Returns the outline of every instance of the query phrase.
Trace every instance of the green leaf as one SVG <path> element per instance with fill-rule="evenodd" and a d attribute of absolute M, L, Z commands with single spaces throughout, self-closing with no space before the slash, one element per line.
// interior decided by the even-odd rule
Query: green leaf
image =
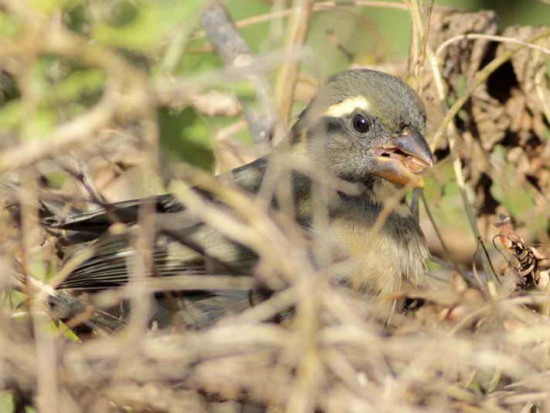
<path fill-rule="evenodd" d="M 192 15 L 198 13 L 203 1 L 191 0 L 180 2 L 171 0 L 159 2 L 151 1 L 143 1 L 135 7 L 136 16 L 126 24 L 117 27 L 105 24 L 99 26 L 94 32 L 93 37 L 98 41 L 105 44 L 134 51 L 146 52 L 162 46 L 166 38 L 176 25 L 197 25 L 199 20 Z"/>
<path fill-rule="evenodd" d="M 15 406 L 14 397 L 12 393 L 8 391 L 1 391 L 0 394 L 0 413 L 8 413 L 15 412 Z"/>
<path fill-rule="evenodd" d="M 55 127 L 57 120 L 56 114 L 54 110 L 47 108 L 37 110 L 26 122 L 24 122 L 22 135 L 23 139 L 29 139 L 42 138 L 49 134 Z"/>
<path fill-rule="evenodd" d="M 505 207 L 510 214 L 521 222 L 525 222 L 528 227 L 535 232 L 544 231 L 547 229 L 548 223 L 544 213 L 537 213 L 538 209 L 535 200 L 534 193 L 535 189 L 529 186 L 527 182 L 522 182 L 515 167 L 505 160 L 506 150 L 498 145 L 491 155 L 491 163 L 495 166 L 496 170 L 492 175 L 493 179 L 493 184 L 491 187 L 491 193 L 494 198 Z"/>
<path fill-rule="evenodd" d="M 105 73 L 99 70 L 92 69 L 88 70 L 79 70 L 71 72 L 66 78 L 53 86 L 49 95 L 51 103 L 64 102 L 69 102 L 77 100 L 85 95 L 99 94 L 106 81 L 106 77 Z"/>
<path fill-rule="evenodd" d="M 19 22 L 13 19 L 14 17 L 3 12 L 0 12 L 0 37 L 11 37 L 15 35 L 19 32 Z"/>
<path fill-rule="evenodd" d="M 229 0 L 227 3 L 227 8 L 233 20 L 237 21 L 271 12 L 271 7 L 269 2 L 261 1 L 239 0 Z M 241 35 L 247 43 L 254 53 L 260 52 L 263 44 L 268 37 L 270 22 L 250 25 L 239 29 Z"/>
<path fill-rule="evenodd" d="M 75 342 L 80 342 L 80 339 L 76 333 L 64 323 L 61 321 L 57 321 L 54 325 L 55 329 L 62 335 L 64 336 L 71 341 L 77 343 Z"/>
<path fill-rule="evenodd" d="M 196 112 L 193 108 L 188 108 L 181 111 L 172 111 L 163 109 L 158 112 L 161 135 L 161 145 L 173 159 L 180 160 L 199 166 L 205 169 L 210 169 L 213 167 L 214 159 L 212 143 L 208 126 Z"/>
<path fill-rule="evenodd" d="M 57 189 L 61 189 L 64 183 L 67 182 L 67 174 L 64 172 L 52 172 L 47 175 L 47 179 L 48 187 L 50 188 Z"/>
<path fill-rule="evenodd" d="M 34 9 L 41 12 L 49 14 L 60 11 L 64 8 L 69 7 L 74 7 L 78 5 L 83 0 L 31 0 L 31 4 Z"/>
<path fill-rule="evenodd" d="M 19 125 L 21 117 L 21 103 L 18 99 L 4 104 L 0 109 L 0 131 L 4 131 L 14 129 Z"/>

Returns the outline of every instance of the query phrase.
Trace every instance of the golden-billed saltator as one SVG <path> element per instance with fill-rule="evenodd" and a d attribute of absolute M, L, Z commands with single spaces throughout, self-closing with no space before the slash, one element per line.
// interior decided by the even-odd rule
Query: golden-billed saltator
<path fill-rule="evenodd" d="M 405 204 L 397 201 L 376 235 L 371 230 L 388 200 L 397 194 L 404 195 L 403 187 L 423 187 L 423 181 L 419 174 L 433 165 L 433 158 L 425 139 L 426 114 L 420 99 L 408 85 L 394 76 L 373 70 L 357 69 L 336 74 L 327 81 L 299 117 L 293 128 L 287 145 L 275 149 L 274 153 L 229 172 L 238 187 L 252 194 L 259 192 L 271 160 L 286 152 L 295 163 L 307 162 L 312 170 L 320 170 L 332 177 L 358 185 L 362 189 L 352 194 L 334 190 L 326 201 L 328 227 L 340 250 L 347 256 L 349 264 L 340 269 L 344 278 L 359 280 L 360 287 L 378 295 L 385 296 L 396 291 L 404 279 L 417 284 L 425 272 L 424 263 L 428 255 L 425 239 L 418 224 Z M 131 225 L 137 222 L 139 204 L 154 203 L 157 216 L 158 232 L 153 253 L 153 275 L 162 275 L 237 272 L 253 274 L 258 258 L 254 251 L 228 239 L 215 229 L 200 222 L 171 194 L 113 204 L 104 209 L 75 215 L 65 219 L 50 218 L 47 223 L 51 227 L 68 231 L 76 239 L 90 241 L 94 251 L 91 257 L 78 266 L 60 283 L 59 288 L 82 290 L 99 290 L 122 285 L 129 280 L 128 257 L 135 255 L 125 236 L 106 233 L 111 224 L 116 221 Z M 312 177 L 297 168 L 291 172 L 292 200 L 299 222 L 309 230 L 312 225 L 307 213 L 312 191 Z M 281 202 L 273 202 L 275 210 Z M 204 197 L 212 196 L 197 190 Z"/>

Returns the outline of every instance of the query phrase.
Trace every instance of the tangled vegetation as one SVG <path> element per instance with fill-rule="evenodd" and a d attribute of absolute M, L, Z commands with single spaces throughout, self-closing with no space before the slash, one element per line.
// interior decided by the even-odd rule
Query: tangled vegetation
<path fill-rule="evenodd" d="M 235 1 L 225 4 L 195 0 L 65 0 L 37 1 L 5 0 L 0 2 L 0 133 L 1 213 L 0 412 L 150 411 L 155 412 L 482 412 L 548 412 L 550 408 L 550 93 L 549 82 L 550 27 L 500 26 L 493 11 L 468 12 L 437 6 L 428 1 Z M 434 259 L 429 263 L 430 289 L 405 289 L 398 295 L 424 303 L 419 309 L 385 318 L 376 304 L 355 291 L 332 284 L 329 271 L 309 261 L 305 245 L 297 241 L 298 225 L 275 225 L 272 216 L 259 204 L 210 177 L 259 157 L 284 140 L 291 123 L 327 75 L 351 67 L 372 67 L 405 78 L 426 102 L 429 122 L 428 140 L 437 160 L 422 196 L 412 195 Z M 207 215 L 217 208 L 187 196 L 184 203 L 213 226 L 229 226 L 257 241 L 258 253 L 273 274 L 283 274 L 286 288 L 264 300 L 231 312 L 206 328 L 191 328 L 191 321 L 163 328 L 149 323 L 152 291 L 214 289 L 228 294 L 228 307 L 232 292 L 247 296 L 253 277 L 187 275 L 130 282 L 128 287 L 86 296 L 62 295 L 67 312 L 60 314 L 52 303 L 55 285 L 67 275 L 67 246 L 41 223 L 47 213 L 66 214 L 101 207 L 106 203 L 168 192 L 184 194 L 189 185 L 203 185 L 227 198 L 241 219 Z M 409 21 L 412 31 L 408 58 L 383 53 L 392 47 L 379 31 L 373 10 L 381 10 Z M 144 218 L 137 232 L 114 224 L 110 231 L 124 233 L 145 244 L 153 236 Z M 115 315 L 108 310 L 130 301 L 130 314 Z"/>

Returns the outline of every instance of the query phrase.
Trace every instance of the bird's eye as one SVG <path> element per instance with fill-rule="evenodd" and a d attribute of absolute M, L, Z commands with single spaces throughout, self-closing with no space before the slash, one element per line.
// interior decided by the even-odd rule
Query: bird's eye
<path fill-rule="evenodd" d="M 353 117 L 352 122 L 353 128 L 358 132 L 362 134 L 363 134 L 369 131 L 370 125 L 368 121 L 363 115 L 359 114 L 355 114 Z"/>

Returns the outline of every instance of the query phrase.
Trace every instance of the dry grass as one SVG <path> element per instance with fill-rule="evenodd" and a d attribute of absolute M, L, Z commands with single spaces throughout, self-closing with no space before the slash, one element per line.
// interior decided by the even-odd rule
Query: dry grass
<path fill-rule="evenodd" d="M 425 37 L 438 34 L 429 9 L 412 0 L 401 3 L 354 1 L 346 5 L 409 9 L 415 33 L 409 66 L 419 93 L 432 93 L 433 119 L 439 119 L 432 142 L 443 168 L 450 158 L 472 234 L 491 250 L 455 271 L 452 247 L 443 247 L 440 269 L 430 271 L 431 288 L 403 291 L 403 296 L 425 299 L 426 304 L 414 313 L 386 315 L 384 308 L 367 297 L 331 282 L 337 266 L 330 258 L 330 235 L 308 240 L 299 226 L 287 217 L 284 203 L 276 216 L 265 205 L 274 193 L 284 199 L 292 160 L 282 160 L 274 172 L 280 185 L 265 185 L 255 200 L 201 170 L 181 162 L 167 168 L 159 164 L 160 123 L 157 108 L 196 105 L 196 111 L 207 110 L 210 93 L 224 82 L 249 80 L 265 86 L 265 71 L 281 67 L 277 100 L 283 104 L 282 123 L 270 127 L 284 129 L 296 89 L 311 82 L 299 73 L 299 58 L 311 12 L 333 8 L 332 2 L 296 1 L 297 7 L 242 23 L 251 24 L 291 14 L 285 51 L 258 56 L 247 55 L 246 63 L 184 77 L 171 73 L 187 42 L 205 34 L 185 27 L 147 55 L 153 61 L 164 61 L 164 72 L 150 73 L 129 57 L 66 28 L 62 13 L 14 0 L 2 2 L 2 14 L 18 25 L 18 36 L 6 36 L 0 43 L 0 66 L 18 90 L 19 108 L 17 126 L 8 132 L 0 157 L 0 173 L 10 186 L 3 190 L 4 205 L 20 204 L 20 216 L 16 221 L 6 208 L 0 216 L 2 309 L 0 313 L 0 396 L 8 411 L 22 412 L 29 405 L 41 412 L 124 411 L 195 412 L 263 411 L 270 412 L 450 412 L 550 412 L 550 345 L 548 260 L 531 243 L 548 241 L 548 223 L 541 229 L 519 220 L 519 228 L 495 229 L 508 262 L 496 261 L 491 237 L 479 227 L 483 216 L 495 217 L 502 204 L 485 214 L 474 166 L 477 158 L 464 152 L 483 141 L 484 129 L 471 138 L 474 122 L 465 127 L 455 116 L 469 106 L 492 73 L 529 47 L 542 63 L 548 56 L 548 30 L 515 39 L 513 49 L 497 55 L 477 71 L 463 92 L 452 90 L 456 76 L 440 58 L 456 52 L 470 62 L 481 58 L 467 54 L 483 43 L 504 40 L 489 31 L 486 37 L 463 39 L 458 50 L 450 42 L 439 48 Z M 218 276 L 211 278 L 183 275 L 164 280 L 145 278 L 152 265 L 149 252 L 154 241 L 155 214 L 143 208 L 132 241 L 138 251 L 130 284 L 120 290 L 103 292 L 92 297 L 95 308 L 79 309 L 77 318 L 63 323 L 55 321 L 49 305 L 53 284 L 63 276 L 53 238 L 40 226 L 40 202 L 65 200 L 58 213 L 114 199 L 121 194 L 134 194 L 136 182 L 156 193 L 167 184 L 198 217 L 231 238 L 254 250 L 260 256 L 261 280 L 280 293 L 221 319 L 208 329 L 152 328 L 148 323 L 155 304 L 150 293 L 175 289 L 212 288 L 228 295 L 249 289 L 253 280 L 249 277 Z M 51 56 L 67 67 L 96 68 L 105 78 L 99 98 L 73 111 L 67 104 L 45 135 L 38 126 L 43 104 L 34 71 L 42 58 Z M 543 169 L 548 165 L 548 139 L 540 136 L 543 150 L 540 155 L 527 154 L 532 165 L 538 158 L 544 167 L 527 173 L 534 207 L 547 220 L 549 180 Z M 549 128 L 543 96 L 548 96 L 547 74 L 538 71 L 531 90 L 542 105 L 538 113 L 527 102 L 523 109 L 537 133 L 538 122 Z M 215 149 L 217 156 L 238 164 L 252 155 L 225 135 Z M 183 184 L 206 188 L 237 212 L 233 214 L 181 188 Z M 102 311 L 128 300 L 132 311 L 122 324 Z M 298 165 L 324 187 L 353 191 L 305 165 Z M 41 178 L 64 173 L 64 185 L 55 189 Z M 483 169 L 483 173 L 498 183 L 498 169 Z M 235 116 L 235 100 L 221 107 Z M 316 244 L 315 263 L 309 253 L 309 242 Z M 493 148 L 484 148 L 482 159 L 493 157 Z M 322 209 L 316 216 L 321 229 L 324 221 Z M 318 190 L 318 204 L 323 204 L 323 190 Z M 450 34 L 448 38 L 459 39 L 462 33 Z"/>

